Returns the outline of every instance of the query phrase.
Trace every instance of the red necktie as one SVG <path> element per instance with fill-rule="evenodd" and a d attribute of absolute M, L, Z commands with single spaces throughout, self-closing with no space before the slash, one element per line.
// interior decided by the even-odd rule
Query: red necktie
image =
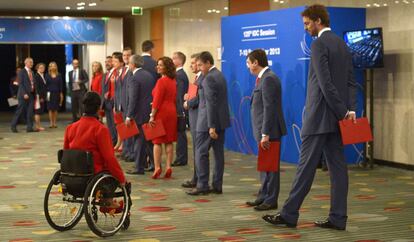
<path fill-rule="evenodd" d="M 258 86 L 260 82 L 260 78 L 258 77 L 257 76 L 255 86 L 257 87 Z"/>
<path fill-rule="evenodd" d="M 34 85 L 32 72 L 29 70 L 28 73 L 29 79 L 31 83 L 31 91 L 34 92 Z"/>

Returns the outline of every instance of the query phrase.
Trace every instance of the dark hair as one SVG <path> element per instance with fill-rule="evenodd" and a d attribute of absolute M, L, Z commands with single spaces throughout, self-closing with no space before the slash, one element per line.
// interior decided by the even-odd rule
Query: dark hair
<path fill-rule="evenodd" d="M 329 27 L 330 25 L 329 14 L 325 6 L 318 4 L 313 4 L 315 5 L 308 6 L 301 14 L 302 17 L 307 17 L 313 21 L 317 21 L 319 19 L 321 20 L 321 24 L 325 26 L 325 27 Z"/>
<path fill-rule="evenodd" d="M 261 49 L 256 49 L 254 50 L 247 55 L 248 59 L 253 63 L 256 59 L 259 65 L 259 66 L 264 67 L 268 66 L 268 61 L 267 56 L 265 51 Z"/>
<path fill-rule="evenodd" d="M 133 52 L 131 48 L 132 47 L 126 47 L 122 50 L 125 51 L 131 51 L 131 54 Z"/>
<path fill-rule="evenodd" d="M 142 50 L 143 52 L 147 52 L 153 49 L 154 47 L 154 45 L 152 41 L 150 40 L 145 40 L 142 44 Z"/>
<path fill-rule="evenodd" d="M 82 103 L 84 107 L 84 110 L 85 114 L 90 115 L 96 115 L 97 112 L 101 104 L 101 100 L 100 96 L 96 92 L 90 91 L 86 93 L 85 94 L 83 98 Z"/>
<path fill-rule="evenodd" d="M 157 62 L 160 61 L 162 61 L 164 65 L 166 70 L 165 75 L 172 79 L 174 79 L 176 76 L 176 68 L 171 58 L 169 57 L 164 56 L 164 57 L 159 58 Z"/>
<path fill-rule="evenodd" d="M 183 65 L 184 65 L 186 61 L 186 57 L 185 54 L 179 51 L 178 51 L 173 54 L 177 55 L 180 60 L 181 60 L 182 64 Z"/>
<path fill-rule="evenodd" d="M 106 56 L 106 59 L 111 58 L 112 60 L 112 56 Z"/>
<path fill-rule="evenodd" d="M 35 70 L 38 71 L 38 69 L 42 64 L 46 69 L 46 64 L 42 62 L 41 62 L 37 64 L 36 63 Z M 45 71 L 46 71 L 46 70 L 45 69 Z"/>
<path fill-rule="evenodd" d="M 213 57 L 210 52 L 206 51 L 204 51 L 200 53 L 199 60 L 204 63 L 207 63 L 207 61 L 212 65 L 214 65 L 214 61 Z"/>
<path fill-rule="evenodd" d="M 123 63 L 123 59 L 122 54 L 121 52 L 113 52 L 112 57 L 117 59 L 122 63 Z"/>
<path fill-rule="evenodd" d="M 196 60 L 199 59 L 200 55 L 200 53 L 194 53 L 196 54 L 192 54 L 191 57 L 191 58 L 195 58 Z"/>

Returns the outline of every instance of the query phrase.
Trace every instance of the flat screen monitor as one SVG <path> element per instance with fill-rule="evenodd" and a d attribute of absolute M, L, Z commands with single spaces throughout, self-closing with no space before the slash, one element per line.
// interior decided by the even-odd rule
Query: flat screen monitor
<path fill-rule="evenodd" d="M 364 29 L 348 31 L 344 32 L 344 39 L 349 48 L 352 55 L 354 68 L 355 67 L 359 69 L 379 68 L 384 66 L 383 59 L 384 54 L 383 51 L 383 47 L 382 28 L 367 28 L 369 29 Z"/>

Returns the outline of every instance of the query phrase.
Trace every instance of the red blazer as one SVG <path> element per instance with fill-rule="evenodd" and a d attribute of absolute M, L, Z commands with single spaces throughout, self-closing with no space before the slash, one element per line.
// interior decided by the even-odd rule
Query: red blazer
<path fill-rule="evenodd" d="M 97 74 L 93 76 L 91 84 L 91 91 L 95 91 L 96 92 L 100 95 L 102 94 L 102 78 L 103 74 L 101 73 L 97 73 Z"/>
<path fill-rule="evenodd" d="M 108 128 L 101 123 L 94 117 L 83 116 L 79 121 L 68 126 L 66 129 L 64 137 L 64 149 L 76 149 L 89 151 L 93 154 L 94 168 L 96 174 L 102 171 L 109 171 L 119 182 L 124 183 L 125 181 L 125 177 L 123 171 L 114 155 L 110 134 Z"/>

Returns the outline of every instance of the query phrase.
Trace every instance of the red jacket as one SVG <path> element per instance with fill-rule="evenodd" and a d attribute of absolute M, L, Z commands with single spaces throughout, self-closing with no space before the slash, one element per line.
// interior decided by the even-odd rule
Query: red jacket
<path fill-rule="evenodd" d="M 93 154 L 94 168 L 96 174 L 102 171 L 109 171 L 119 182 L 124 183 L 125 181 L 125 177 L 123 171 L 114 155 L 110 134 L 108 128 L 101 123 L 94 117 L 83 116 L 79 121 L 68 126 L 66 129 L 64 137 L 64 149 L 76 149 L 89 151 Z"/>

